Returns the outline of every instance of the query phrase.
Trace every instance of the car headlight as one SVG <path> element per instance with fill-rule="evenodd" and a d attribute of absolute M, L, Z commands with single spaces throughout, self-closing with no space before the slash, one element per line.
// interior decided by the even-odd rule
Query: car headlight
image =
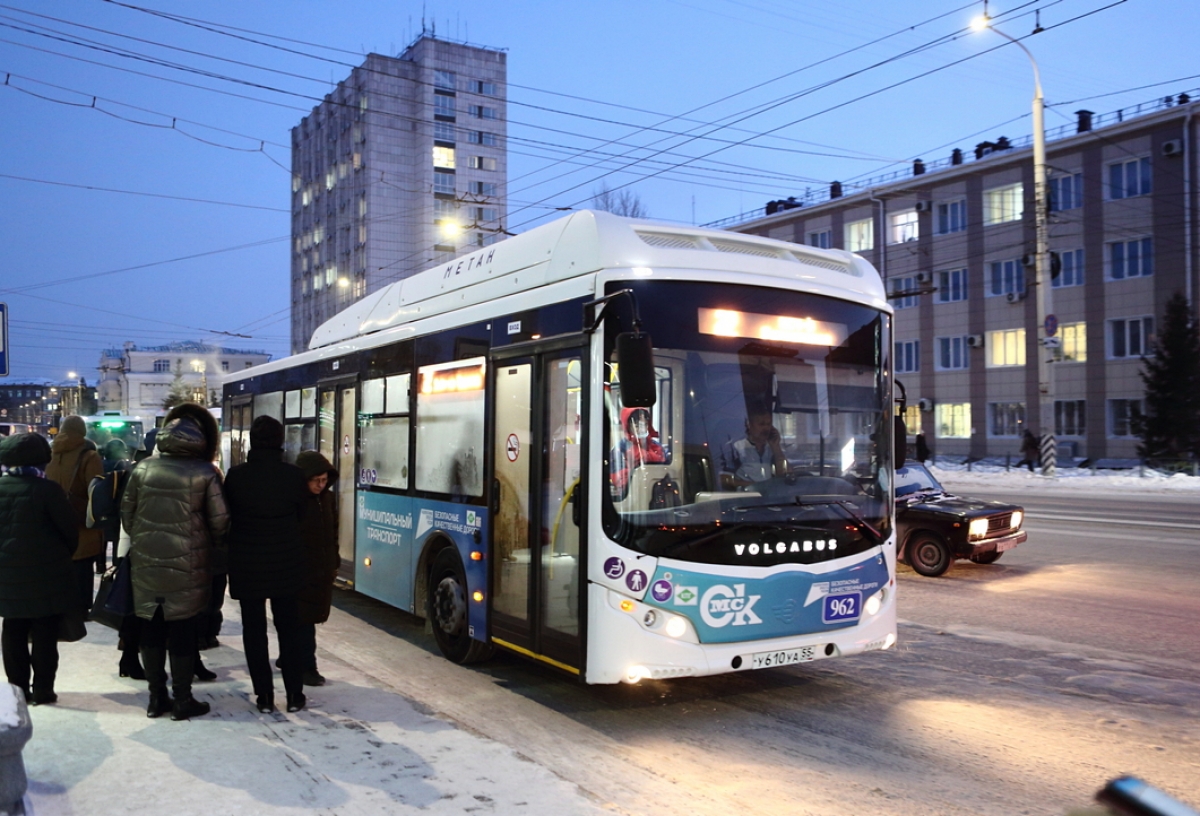
<path fill-rule="evenodd" d="M 1021 527 L 1023 520 L 1023 511 L 1017 510 L 1012 513 L 1010 525 L 1012 529 L 1018 529 Z"/>
<path fill-rule="evenodd" d="M 972 520 L 969 525 L 969 537 L 972 539 L 980 539 L 986 537 L 989 527 L 989 518 L 978 518 Z"/>

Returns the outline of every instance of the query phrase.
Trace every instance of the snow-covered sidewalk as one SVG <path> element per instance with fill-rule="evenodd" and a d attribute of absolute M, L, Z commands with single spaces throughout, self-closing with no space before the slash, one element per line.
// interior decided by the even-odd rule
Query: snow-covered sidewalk
<path fill-rule="evenodd" d="M 219 675 L 216 681 L 193 686 L 196 697 L 212 703 L 212 714 L 186 722 L 146 718 L 146 683 L 117 677 L 116 632 L 91 622 L 84 641 L 60 645 L 61 663 L 56 685 L 58 704 L 31 708 L 34 734 L 24 750 L 33 813 L 37 816 L 88 814 L 158 814 L 209 816 L 236 814 L 462 814 L 591 814 L 608 812 L 544 768 L 521 757 L 507 747 L 424 712 L 395 690 L 321 649 L 318 654 L 327 686 L 307 689 L 309 709 L 295 714 L 260 715 L 255 709 L 241 649 L 237 602 L 226 600 L 221 647 L 203 652 L 205 663 Z M 399 662 L 430 657 L 415 646 L 400 642 L 391 658 Z M 345 613 L 335 608 L 329 627 L 318 627 L 318 644 L 335 629 Z M 276 696 L 282 699 L 282 680 L 276 675 Z"/>
<path fill-rule="evenodd" d="M 1140 491 L 1200 496 L 1200 478 L 1184 474 L 1169 474 L 1151 469 L 1138 469 L 1114 470 L 1067 467 L 1058 468 L 1055 477 L 1051 478 L 1013 466 L 1006 469 L 1002 463 L 977 462 L 967 465 L 940 459 L 932 461 L 930 469 L 939 480 L 956 487 L 981 486 L 1014 490 L 1094 492 L 1119 491 L 1124 493 Z"/>

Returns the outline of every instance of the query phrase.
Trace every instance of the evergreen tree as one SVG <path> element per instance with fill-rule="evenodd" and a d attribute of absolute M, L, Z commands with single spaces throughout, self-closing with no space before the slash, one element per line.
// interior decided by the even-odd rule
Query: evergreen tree
<path fill-rule="evenodd" d="M 1133 417 L 1133 431 L 1141 439 L 1137 452 L 1144 458 L 1159 459 L 1183 459 L 1200 456 L 1200 331 L 1186 298 L 1179 292 L 1168 300 L 1152 355 L 1143 357 L 1141 377 L 1145 386 L 1144 410 L 1142 415 Z"/>
<path fill-rule="evenodd" d="M 191 387 L 186 384 L 183 379 L 182 360 L 177 359 L 174 371 L 174 377 L 167 396 L 163 402 L 163 408 L 168 411 L 177 405 L 191 401 L 193 396 Z"/>

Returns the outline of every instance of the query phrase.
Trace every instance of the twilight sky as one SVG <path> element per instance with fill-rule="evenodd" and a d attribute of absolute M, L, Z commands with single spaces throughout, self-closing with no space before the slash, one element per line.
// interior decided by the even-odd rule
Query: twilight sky
<path fill-rule="evenodd" d="M 444 38 L 509 50 L 509 229 L 517 233 L 556 216 L 555 208 L 586 206 L 599 185 L 630 186 L 654 218 L 686 224 L 716 221 L 836 180 L 858 181 L 908 167 L 915 157 L 933 161 L 987 139 L 1028 137 L 1033 76 L 1026 56 L 995 34 L 967 29 L 984 4 L 949 0 L 614 0 L 565 3 L 367 0 L 130 0 L 0 0 L 0 202 L 0 232 L 8 259 L 0 273 L 0 300 L 10 308 L 10 380 L 62 379 L 73 369 L 93 383 L 102 348 L 196 340 L 286 355 L 288 331 L 290 130 L 369 50 L 396 56 L 427 26 Z M 1080 107 L 1103 113 L 1200 88 L 1200 64 L 1193 58 L 1200 6 L 1195 0 L 1013 0 L 988 6 L 999 28 L 1015 38 L 1031 33 L 1038 9 L 1043 32 L 1024 41 L 1040 63 L 1047 104 L 1046 129 L 1072 124 Z"/>

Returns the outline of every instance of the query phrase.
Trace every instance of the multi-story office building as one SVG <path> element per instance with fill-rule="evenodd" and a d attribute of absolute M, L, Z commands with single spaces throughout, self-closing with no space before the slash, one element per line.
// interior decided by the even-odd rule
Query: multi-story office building
<path fill-rule="evenodd" d="M 59 409 L 59 387 L 47 381 L 0 382 L 0 435 L 5 435 L 12 424 L 29 425 L 32 429 L 44 431 L 52 425 L 56 413 Z"/>
<path fill-rule="evenodd" d="M 140 346 L 128 341 L 121 349 L 107 349 L 102 352 L 99 366 L 100 378 L 96 390 L 96 400 L 99 411 L 118 411 L 126 415 L 152 417 L 165 413 L 163 405 L 174 386 L 183 391 L 191 401 L 211 406 L 218 406 L 224 374 L 267 362 L 271 356 L 264 351 L 240 350 L 194 342 L 182 342 L 156 346 Z"/>
<path fill-rule="evenodd" d="M 1080 110 L 1075 123 L 1047 133 L 1049 245 L 1053 268 L 1047 312 L 1056 327 L 1051 347 L 1039 346 L 1035 266 L 1034 170 L 1028 138 L 1018 144 L 1003 137 L 937 162 L 914 162 L 912 170 L 851 186 L 833 183 L 827 195 L 769 203 L 766 215 L 729 227 L 738 231 L 859 252 L 879 268 L 896 311 L 893 336 L 897 377 L 908 388 L 910 433 L 923 429 L 934 454 L 970 457 L 1017 455 L 1023 430 L 1043 434 L 1037 354 L 1053 359 L 1051 399 L 1060 458 L 1134 458 L 1137 444 L 1130 419 L 1143 408 L 1142 357 L 1152 348 L 1167 299 L 1179 291 L 1194 305 L 1197 292 L 1196 123 L 1193 104 L 1183 95 L 1102 116 Z"/>
<path fill-rule="evenodd" d="M 292 131 L 291 351 L 304 351 L 315 328 L 351 303 L 385 286 L 499 237 L 506 217 L 506 52 L 466 45 L 423 34 L 397 58 L 372 54 Z"/>

